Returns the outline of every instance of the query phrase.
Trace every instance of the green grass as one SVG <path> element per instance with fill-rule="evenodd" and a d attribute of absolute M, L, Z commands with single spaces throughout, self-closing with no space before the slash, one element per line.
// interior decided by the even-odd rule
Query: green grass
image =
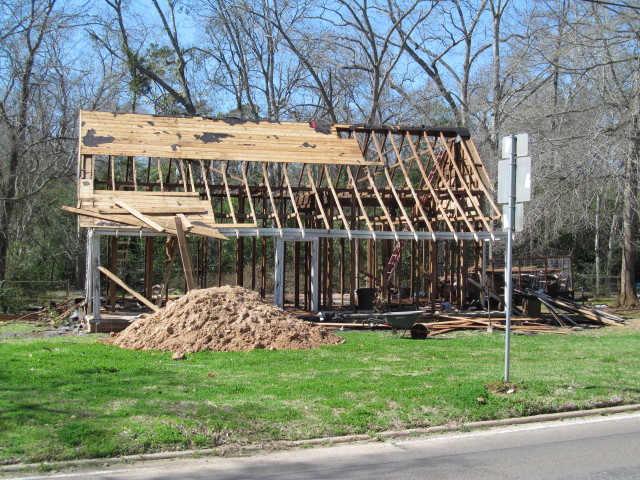
<path fill-rule="evenodd" d="M 3 334 L 8 334 L 14 336 L 10 334 L 30 334 L 43 332 L 52 328 L 42 321 L 13 321 L 1 322 L 0 320 L 0 336 Z"/>
<path fill-rule="evenodd" d="M 112 456 L 158 451 L 263 443 L 359 433 L 438 425 L 451 421 L 474 421 L 610 405 L 640 402 L 640 333 L 613 328 L 568 335 L 513 336 L 511 380 L 520 384 L 516 392 L 510 395 L 489 391 L 485 385 L 502 379 L 504 338 L 501 334 L 465 333 L 420 341 L 392 337 L 388 332 L 344 332 L 345 344 L 311 351 L 255 351 L 248 353 L 199 352 L 182 361 L 171 361 L 171 353 L 131 351 L 96 342 L 96 336 L 64 337 L 49 339 L 13 339 L 0 341 L 0 463 L 30 462 Z"/>

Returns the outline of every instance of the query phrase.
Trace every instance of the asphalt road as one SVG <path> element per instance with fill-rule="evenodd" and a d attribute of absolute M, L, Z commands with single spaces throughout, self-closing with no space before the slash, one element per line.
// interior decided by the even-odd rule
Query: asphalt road
<path fill-rule="evenodd" d="M 9 477 L 24 479 L 108 479 L 119 480 L 148 479 L 159 480 L 192 479 L 234 480 L 247 479 L 274 479 L 285 480 L 318 479 L 378 480 L 393 479 L 544 479 L 585 480 L 640 479 L 640 413 L 497 428 L 482 431 L 441 435 L 409 440 L 349 445 L 261 454 L 249 457 L 229 458 L 215 457 L 148 462 L 125 465 L 110 465 L 103 468 L 60 472 L 47 475 L 22 474 Z"/>

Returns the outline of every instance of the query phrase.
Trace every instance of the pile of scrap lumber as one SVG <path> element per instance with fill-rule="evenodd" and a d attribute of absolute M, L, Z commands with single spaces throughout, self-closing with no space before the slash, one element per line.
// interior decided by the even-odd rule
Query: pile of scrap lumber
<path fill-rule="evenodd" d="M 486 318 L 468 317 L 463 318 L 456 316 L 438 315 L 438 321 L 426 323 L 422 323 L 427 327 L 429 337 L 460 330 L 483 330 L 492 331 L 493 329 L 502 330 L 506 329 L 504 318 L 490 319 Z M 540 333 L 569 333 L 566 331 L 560 331 L 558 328 L 542 322 L 538 319 L 523 318 L 511 319 L 511 330 L 515 332 L 519 332 L 531 334 Z"/>
<path fill-rule="evenodd" d="M 84 305 L 85 301 L 83 298 L 75 298 L 60 302 L 52 302 L 50 308 L 42 310 L 40 313 L 44 316 L 46 320 L 50 320 L 56 322 L 56 323 L 61 321 L 76 317 L 76 315 L 74 315 L 80 307 Z"/>
<path fill-rule="evenodd" d="M 516 333 L 528 334 L 547 333 L 569 334 L 568 328 L 591 326 L 619 326 L 625 323 L 624 319 L 590 306 L 583 305 L 564 298 L 555 298 L 540 292 L 515 289 L 515 293 L 524 298 L 532 300 L 536 299 L 546 306 L 550 314 L 544 314 L 537 318 L 528 317 L 522 310 L 514 308 L 514 314 L 511 319 L 511 330 Z M 505 312 L 488 312 L 484 311 L 452 314 L 442 313 L 431 314 L 425 311 L 418 323 L 426 327 L 429 337 L 461 330 L 506 330 Z M 329 328 L 391 328 L 383 323 L 373 324 L 367 321 L 368 317 L 356 319 L 354 315 L 343 315 L 345 323 L 331 323 L 323 322 L 319 324 Z M 373 313 L 371 317 L 377 317 Z"/>
<path fill-rule="evenodd" d="M 506 329 L 504 312 L 494 312 L 447 314 L 432 314 L 425 312 L 416 325 L 424 325 L 428 337 L 461 330 L 485 330 L 489 331 Z M 377 318 L 375 314 L 368 316 L 356 315 L 342 315 L 337 318 L 345 322 L 319 322 L 318 325 L 332 329 L 382 329 L 393 328 L 393 326 L 382 322 L 371 321 Z M 511 331 L 527 334 L 546 333 L 570 333 L 566 330 L 559 330 L 559 327 L 547 323 L 542 319 L 525 317 L 521 318 L 511 317 Z M 304 319 L 317 322 L 317 317 Z"/>
<path fill-rule="evenodd" d="M 516 292 L 527 298 L 536 299 L 546 306 L 554 319 L 561 326 L 577 326 L 578 322 L 602 326 L 607 325 L 614 326 L 618 326 L 624 323 L 624 319 L 603 311 L 599 309 L 580 304 L 564 298 L 555 298 L 540 292 L 529 290 L 516 290 Z M 568 317 L 573 314 L 576 318 Z"/>
<path fill-rule="evenodd" d="M 76 298 L 60 302 L 51 302 L 49 307 L 41 308 L 38 310 L 20 314 L 0 315 L 0 320 L 28 320 L 51 321 L 59 322 L 60 321 L 75 317 L 74 313 L 85 303 L 84 299 L 80 298 Z"/>

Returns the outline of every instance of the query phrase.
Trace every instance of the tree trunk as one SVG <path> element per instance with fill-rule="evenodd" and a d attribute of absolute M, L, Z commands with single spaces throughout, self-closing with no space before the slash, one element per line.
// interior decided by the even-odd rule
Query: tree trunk
<path fill-rule="evenodd" d="M 601 200 L 601 196 L 600 192 L 596 192 L 595 229 L 594 247 L 595 263 L 595 292 L 598 296 L 600 292 L 601 260 L 600 251 L 600 218 Z"/>
<path fill-rule="evenodd" d="M 6 183 L 0 186 L 0 193 L 4 198 L 3 202 L 3 207 L 0 211 L 0 281 L 5 280 L 7 271 L 7 265 L 10 241 L 9 232 L 14 211 L 17 192 L 17 182 L 18 168 L 21 154 L 19 145 L 24 145 L 26 141 L 26 136 L 25 132 L 27 123 L 26 118 L 27 104 L 29 97 L 28 78 L 23 88 L 23 100 L 19 116 L 18 125 L 14 126 L 16 132 L 11 140 L 13 144 L 8 155 L 9 159 L 7 173 L 3 183 Z"/>
<path fill-rule="evenodd" d="M 607 258 L 607 277 L 614 277 L 614 264 L 613 257 L 615 242 L 617 235 L 617 230 L 618 220 L 619 216 L 618 213 L 614 213 L 611 221 L 611 225 L 609 233 L 608 245 Z M 616 202 L 615 206 L 618 206 L 618 202 Z M 613 210 L 616 212 L 618 210 Z"/>
<path fill-rule="evenodd" d="M 638 182 L 637 171 L 638 153 L 640 149 L 640 127 L 638 105 L 634 105 L 636 112 L 633 112 L 631 138 L 629 142 L 629 151 L 625 163 L 625 169 L 623 193 L 622 256 L 620 294 L 616 305 L 623 308 L 631 308 L 639 305 L 638 299 L 635 292 L 635 251 L 634 238 L 637 220 L 636 213 L 636 203 Z"/>

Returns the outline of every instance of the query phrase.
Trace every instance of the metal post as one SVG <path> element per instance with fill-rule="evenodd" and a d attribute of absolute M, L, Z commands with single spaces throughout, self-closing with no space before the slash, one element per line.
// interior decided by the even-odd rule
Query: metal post
<path fill-rule="evenodd" d="M 482 283 L 483 287 L 486 286 L 487 282 L 486 274 L 487 274 L 486 270 L 487 254 L 487 248 L 486 241 L 482 240 L 482 256 L 481 277 L 481 285 Z"/>
<path fill-rule="evenodd" d="M 86 289 L 85 296 L 86 294 L 87 311 L 91 314 L 94 319 L 99 321 L 100 317 L 100 274 L 98 267 L 100 264 L 100 236 L 96 234 L 95 229 L 91 228 L 87 230 L 87 252 L 86 275 L 85 285 Z"/>
<path fill-rule="evenodd" d="M 319 309 L 320 303 L 319 284 L 320 256 L 319 239 L 315 237 L 311 242 L 311 250 L 310 292 L 311 302 L 310 306 L 312 311 L 317 312 Z"/>
<path fill-rule="evenodd" d="M 505 354 L 504 381 L 509 383 L 510 357 L 510 339 L 513 285 L 512 278 L 512 254 L 513 232 L 515 228 L 516 173 L 516 139 L 515 135 L 510 135 L 511 148 L 510 159 L 509 206 L 508 208 L 509 214 L 507 230 L 507 242 L 505 256 L 505 300 L 506 320 L 505 343 Z"/>
<path fill-rule="evenodd" d="M 274 283 L 274 297 L 273 304 L 283 308 L 284 306 L 284 266 L 285 244 L 284 239 L 279 237 L 275 237 L 275 255 L 274 276 L 275 274 Z"/>

